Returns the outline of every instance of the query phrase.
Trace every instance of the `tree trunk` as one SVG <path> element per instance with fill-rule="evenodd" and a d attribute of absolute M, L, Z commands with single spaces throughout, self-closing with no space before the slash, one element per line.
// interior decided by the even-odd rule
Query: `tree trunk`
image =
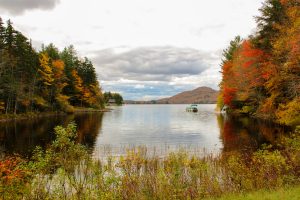
<path fill-rule="evenodd" d="M 10 103 L 9 97 L 8 97 L 6 105 L 6 112 L 4 113 L 8 114 Z"/>
<path fill-rule="evenodd" d="M 14 113 L 16 116 L 17 112 L 17 105 L 18 101 L 16 96 L 16 98 L 14 108 Z"/>

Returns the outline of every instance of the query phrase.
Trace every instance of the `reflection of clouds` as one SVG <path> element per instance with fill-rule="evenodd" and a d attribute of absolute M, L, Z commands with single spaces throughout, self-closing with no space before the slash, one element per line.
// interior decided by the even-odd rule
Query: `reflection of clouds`
<path fill-rule="evenodd" d="M 126 105 L 122 107 L 116 107 L 114 111 L 110 113 L 105 113 L 101 133 L 96 140 L 94 151 L 100 155 L 107 146 L 111 149 L 113 154 L 126 153 L 126 149 L 141 146 L 145 146 L 150 149 L 155 149 L 163 154 L 179 149 L 180 147 L 187 148 L 188 152 L 208 153 L 212 152 L 216 154 L 223 152 L 236 151 L 247 151 L 256 150 L 262 143 L 274 143 L 281 134 L 284 134 L 284 128 L 273 124 L 260 122 L 247 118 L 233 118 L 228 116 L 224 118 L 223 116 L 215 113 L 215 105 L 199 105 L 199 113 L 191 113 L 185 112 L 185 105 Z"/>
<path fill-rule="evenodd" d="M 219 128 L 218 128 L 214 110 L 215 105 L 199 105 L 200 113 L 191 113 L 185 112 L 185 105 L 124 105 L 126 106 L 116 108 L 112 113 L 105 113 L 103 120 L 103 126 L 100 134 L 97 140 L 96 148 L 101 148 L 106 145 L 109 145 L 114 148 L 117 148 L 121 146 L 132 146 L 146 145 L 150 147 L 156 147 L 160 149 L 166 145 L 171 147 L 182 146 L 193 146 L 200 149 L 205 148 L 209 151 L 213 151 L 218 152 L 222 145 L 219 138 Z"/>

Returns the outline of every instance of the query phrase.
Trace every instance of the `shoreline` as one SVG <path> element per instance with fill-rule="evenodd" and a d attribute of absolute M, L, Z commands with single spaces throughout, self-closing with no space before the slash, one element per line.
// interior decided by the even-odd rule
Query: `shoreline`
<path fill-rule="evenodd" d="M 92 112 L 90 113 L 99 112 L 103 113 L 106 112 L 110 112 L 114 109 L 110 108 L 97 109 L 89 108 L 75 108 L 74 112 L 70 113 L 65 112 L 61 111 L 47 112 L 32 112 L 16 114 L 1 114 L 0 117 L 0 123 L 10 122 L 11 121 L 22 120 L 39 118 L 55 116 L 59 116 L 66 115 L 81 113 L 87 113 Z"/>

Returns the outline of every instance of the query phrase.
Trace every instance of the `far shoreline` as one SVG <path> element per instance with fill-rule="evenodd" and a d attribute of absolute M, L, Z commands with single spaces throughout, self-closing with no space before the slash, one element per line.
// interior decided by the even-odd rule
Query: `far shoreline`
<path fill-rule="evenodd" d="M 6 122 L 22 120 L 31 119 L 35 119 L 47 117 L 58 116 L 70 115 L 74 114 L 85 113 L 94 113 L 98 112 L 100 113 L 109 112 L 113 110 L 112 108 L 108 107 L 103 109 L 83 108 L 75 108 L 74 112 L 69 113 L 61 111 L 45 112 L 32 112 L 16 114 L 1 114 L 0 117 L 0 123 L 4 123 Z"/>
<path fill-rule="evenodd" d="M 153 103 L 149 101 L 150 102 L 146 101 L 145 102 L 143 101 L 135 101 L 127 100 L 127 101 L 131 101 L 130 102 L 126 102 L 126 100 L 125 101 L 124 105 L 180 105 L 195 104 L 201 105 L 202 104 L 217 104 L 217 102 L 207 102 L 191 103 Z"/>

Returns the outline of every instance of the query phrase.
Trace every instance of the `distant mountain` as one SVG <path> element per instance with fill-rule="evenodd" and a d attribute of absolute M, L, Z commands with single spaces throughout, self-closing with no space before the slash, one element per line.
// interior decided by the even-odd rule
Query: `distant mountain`
<path fill-rule="evenodd" d="M 205 87 L 200 87 L 193 90 L 183 92 L 171 97 L 167 98 L 160 99 L 155 101 L 156 103 L 161 104 L 187 104 L 200 103 L 198 104 L 207 103 L 216 103 L 218 94 L 218 91 L 211 89 L 213 88 Z"/>
<path fill-rule="evenodd" d="M 157 100 L 147 101 L 133 101 L 129 100 L 125 101 L 125 104 L 191 104 L 195 103 L 200 104 L 216 103 L 218 94 L 218 91 L 211 89 L 213 88 L 205 87 L 200 87 L 193 90 L 183 92 L 171 97 Z"/>

